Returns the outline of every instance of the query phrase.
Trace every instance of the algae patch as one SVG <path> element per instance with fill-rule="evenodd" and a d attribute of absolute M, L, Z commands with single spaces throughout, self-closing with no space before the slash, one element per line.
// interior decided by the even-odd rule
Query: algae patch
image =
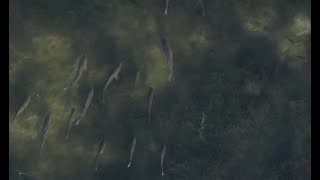
<path fill-rule="evenodd" d="M 34 85 L 36 90 L 45 86 L 49 86 L 50 88 L 47 87 L 46 89 L 63 89 L 66 85 L 66 84 L 70 82 L 73 77 L 74 62 L 75 56 L 74 56 L 71 48 L 72 42 L 68 37 L 57 35 L 48 34 L 44 35 L 40 35 L 33 37 L 32 41 L 35 49 L 34 56 L 34 63 L 41 65 L 41 70 L 45 73 Z"/>
<path fill-rule="evenodd" d="M 299 14 L 292 19 L 292 24 L 288 27 L 287 28 L 287 37 L 279 39 L 278 44 L 279 56 L 280 54 L 280 60 L 287 63 L 290 67 L 295 68 L 299 68 L 301 67 L 309 61 L 307 57 L 308 50 L 307 48 L 307 44 L 305 43 L 309 43 L 309 42 L 308 38 L 311 32 L 311 23 L 309 18 L 303 15 Z"/>
<path fill-rule="evenodd" d="M 42 36 L 37 36 L 32 39 L 32 41 L 36 48 L 36 57 L 37 55 L 39 61 L 47 61 L 54 60 L 61 63 L 67 61 L 65 60 L 71 57 L 70 47 L 71 49 L 71 42 L 68 38 L 57 35 L 40 35 Z"/>
<path fill-rule="evenodd" d="M 310 18 L 309 18 L 304 15 L 298 15 L 293 18 L 293 23 L 290 29 L 292 33 L 296 35 L 297 36 L 306 36 L 310 34 L 311 32 L 311 23 Z"/>
<path fill-rule="evenodd" d="M 208 39 L 208 35 L 207 31 L 202 28 L 199 28 L 194 31 L 193 31 L 189 37 L 189 42 L 192 46 L 190 47 L 189 51 L 193 51 L 192 50 L 194 47 L 199 48 L 207 48 L 209 44 Z"/>
<path fill-rule="evenodd" d="M 245 86 L 246 93 L 247 92 L 251 94 L 256 96 L 260 95 L 261 89 L 261 87 L 258 82 L 252 81 L 248 81 Z"/>
<path fill-rule="evenodd" d="M 263 9 L 259 11 L 255 14 L 244 16 L 243 21 L 243 25 L 244 29 L 250 32 L 258 33 L 260 34 L 264 34 L 268 33 L 268 29 L 272 26 L 274 22 L 276 17 L 276 13 L 272 10 L 268 8 L 263 8 Z"/>
<path fill-rule="evenodd" d="M 15 143 L 16 143 L 21 140 L 20 138 L 32 140 L 37 138 L 38 135 L 36 130 L 34 129 L 37 121 L 38 121 L 38 116 L 36 115 L 31 115 L 33 116 L 25 117 L 23 118 L 25 119 L 19 119 L 11 124 L 9 128 L 10 139 Z"/>
<path fill-rule="evenodd" d="M 166 61 L 164 56 L 163 53 L 159 47 L 152 47 L 148 50 L 147 50 L 145 54 L 147 70 L 147 79 L 145 83 L 148 86 L 152 87 L 156 89 L 161 89 L 166 85 L 168 81 L 168 77 L 169 73 Z"/>

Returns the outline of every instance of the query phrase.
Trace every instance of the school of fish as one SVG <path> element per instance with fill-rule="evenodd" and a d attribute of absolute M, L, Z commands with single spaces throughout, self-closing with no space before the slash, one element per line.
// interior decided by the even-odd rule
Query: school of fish
<path fill-rule="evenodd" d="M 66 141 L 69 140 L 72 127 L 79 125 L 80 121 L 84 119 L 93 100 L 95 90 L 92 86 L 88 93 L 87 98 L 80 116 L 76 117 L 77 111 L 75 107 L 72 107 L 70 113 L 68 117 L 68 121 L 67 132 L 65 138 Z M 160 39 L 160 43 L 165 59 L 167 63 L 169 72 L 168 77 L 168 82 L 172 81 L 174 71 L 173 62 L 173 53 L 168 39 L 162 36 Z M 84 75 L 88 70 L 88 59 L 86 55 L 81 55 L 78 59 L 78 65 L 76 70 L 76 74 L 73 81 L 69 87 L 64 88 L 64 90 L 71 88 L 77 88 L 81 82 L 81 80 Z M 106 82 L 102 90 L 102 102 L 105 103 L 107 90 L 111 85 L 114 80 L 119 80 L 119 75 L 123 69 L 124 63 L 121 61 L 114 69 L 107 78 Z M 45 142 L 48 136 L 49 131 L 50 117 L 50 112 L 46 112 L 41 123 L 40 136 L 40 154 L 44 147 Z M 151 112 L 154 99 L 155 95 L 154 87 L 149 87 L 147 105 L 147 115 L 148 123 L 151 123 L 151 119 L 152 115 Z M 106 147 L 106 140 L 103 138 L 100 143 L 94 160 L 95 171 L 98 171 L 99 160 L 100 160 Z M 29 95 L 13 116 L 12 123 L 23 113 L 30 103 L 32 97 Z M 137 137 L 133 135 L 129 157 L 129 161 L 127 167 L 131 167 L 136 146 L 137 141 Z M 166 150 L 166 144 L 162 144 L 162 149 L 160 155 L 160 164 L 161 176 L 164 176 L 164 162 Z M 141 70 L 137 70 L 133 88 L 135 89 L 138 81 L 141 75 Z M 169 0 L 165 0 L 165 6 L 164 15 L 168 15 Z M 202 10 L 202 15 L 205 15 L 204 9 L 204 5 L 202 0 L 198 0 L 201 6 Z M 22 171 L 19 171 L 19 177 L 23 175 Z M 38 102 L 40 98 L 39 94 L 37 94 Z M 202 126 L 204 119 L 201 125 Z"/>

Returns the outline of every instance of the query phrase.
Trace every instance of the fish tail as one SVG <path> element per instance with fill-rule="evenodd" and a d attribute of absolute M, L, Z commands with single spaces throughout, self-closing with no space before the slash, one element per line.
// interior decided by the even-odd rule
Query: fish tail
<path fill-rule="evenodd" d="M 40 148 L 39 155 L 41 155 L 44 143 L 44 139 L 41 143 Z"/>
<path fill-rule="evenodd" d="M 162 170 L 162 176 L 164 176 L 164 172 Z"/>
<path fill-rule="evenodd" d="M 17 116 L 17 113 L 15 113 L 12 119 L 12 121 L 13 123 L 16 118 Z"/>
<path fill-rule="evenodd" d="M 44 143 L 43 139 L 40 145 L 40 152 L 43 147 Z"/>
<path fill-rule="evenodd" d="M 71 87 L 74 87 L 77 83 L 77 78 L 71 85 Z"/>
<path fill-rule="evenodd" d="M 66 138 L 66 140 L 68 140 L 70 132 L 73 122 L 74 119 L 73 118 L 72 122 L 70 122 L 67 133 Z"/>
<path fill-rule="evenodd" d="M 69 137 L 70 129 L 70 127 L 65 138 L 66 141 L 68 141 Z"/>
<path fill-rule="evenodd" d="M 95 159 L 95 172 L 99 171 L 98 170 L 99 165 L 98 160 L 98 155 Z"/>
<path fill-rule="evenodd" d="M 128 167 L 130 167 L 131 163 L 131 160 L 127 166 Z"/>

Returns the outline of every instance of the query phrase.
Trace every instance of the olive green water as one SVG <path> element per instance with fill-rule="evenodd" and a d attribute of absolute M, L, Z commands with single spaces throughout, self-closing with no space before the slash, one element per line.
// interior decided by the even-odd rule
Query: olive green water
<path fill-rule="evenodd" d="M 205 16 L 201 14 L 201 7 L 197 0 L 173 0 L 169 2 L 168 15 L 164 16 L 165 0 L 60 0 L 54 1 L 28 0 L 9 0 L 9 179 L 19 179 L 17 169 L 27 173 L 21 178 L 43 180 L 89 180 L 93 179 L 128 180 L 172 179 L 205 180 L 225 179 L 229 180 L 286 179 L 311 179 L 311 104 L 311 43 L 310 1 L 288 0 L 203 0 Z M 69 140 L 65 141 L 71 108 L 75 106 L 77 115 L 83 110 L 89 91 L 94 87 L 93 99 L 85 117 L 78 126 L 72 127 Z M 172 81 L 168 82 L 168 67 L 161 46 L 160 37 L 166 37 L 172 48 L 174 69 Z M 79 57 L 84 54 L 88 57 L 87 71 L 80 80 L 78 87 L 68 88 L 76 75 Z M 110 73 L 122 61 L 123 65 L 118 80 L 112 82 L 106 93 L 106 103 L 101 102 L 102 90 Z M 48 134 L 41 153 L 39 154 L 41 122 L 47 112 L 51 113 Z M 99 170 L 94 174 L 94 160 L 101 138 L 105 138 L 106 146 L 99 162 Z M 147 123 L 148 88 L 153 86 L 155 95 L 152 107 L 151 124 Z M 138 137 L 131 167 L 127 168 L 133 135 Z M 167 147 L 164 162 L 165 175 L 161 178 L 160 157 L 162 143 Z M 29 95 L 31 99 L 25 110 L 12 123 L 12 118 Z M 203 113 L 206 114 L 201 137 L 199 132 Z M 134 88 L 134 84 L 137 71 L 142 73 Z"/>

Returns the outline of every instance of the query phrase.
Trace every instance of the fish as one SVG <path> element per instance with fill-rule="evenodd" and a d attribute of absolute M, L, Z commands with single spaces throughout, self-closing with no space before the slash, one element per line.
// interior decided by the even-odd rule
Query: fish
<path fill-rule="evenodd" d="M 135 149 L 136 143 L 136 137 L 134 136 L 131 147 L 130 157 L 129 164 L 128 163 L 127 167 L 130 167 L 132 161 L 133 155 Z"/>
<path fill-rule="evenodd" d="M 205 128 L 205 123 L 204 125 L 206 117 L 205 112 L 202 112 L 202 119 L 199 131 L 199 136 L 204 142 L 205 140 L 203 136 L 203 132 Z"/>
<path fill-rule="evenodd" d="M 18 178 L 19 180 L 23 180 L 25 176 L 26 177 L 29 177 L 30 178 L 35 176 L 39 174 L 38 173 L 30 172 L 27 173 L 22 171 L 18 169 L 17 168 Z"/>
<path fill-rule="evenodd" d="M 98 169 L 98 162 L 99 158 L 103 153 L 105 146 L 105 141 L 106 140 L 102 139 L 99 146 L 97 153 L 95 157 L 95 171 L 99 170 Z"/>
<path fill-rule="evenodd" d="M 13 117 L 12 122 L 23 112 L 28 105 L 30 101 L 30 96 L 28 96 L 17 112 L 15 114 Z"/>
<path fill-rule="evenodd" d="M 23 178 L 24 172 L 21 171 L 17 169 L 18 175 L 18 180 L 24 179 Z"/>
<path fill-rule="evenodd" d="M 135 79 L 132 90 L 130 94 L 130 97 L 133 97 L 134 92 L 138 85 L 139 80 L 140 82 L 140 77 L 141 71 L 137 71 Z"/>
<path fill-rule="evenodd" d="M 141 71 L 137 71 L 135 80 L 133 89 L 135 89 L 137 86 L 138 82 L 140 78 Z"/>
<path fill-rule="evenodd" d="M 148 122 L 150 122 L 151 116 L 151 109 L 154 97 L 154 91 L 152 87 L 149 88 L 148 99 Z"/>
<path fill-rule="evenodd" d="M 72 86 L 75 86 L 77 83 L 78 85 L 78 83 L 82 76 L 85 71 L 87 71 L 87 60 L 86 55 L 85 57 L 84 55 L 80 57 L 80 60 L 78 65 L 77 74 L 73 82 L 72 81 Z"/>
<path fill-rule="evenodd" d="M 48 134 L 49 121 L 50 117 L 50 113 L 47 113 L 43 121 L 43 123 L 41 131 L 41 138 L 40 151 L 40 153 L 42 149 L 46 138 Z"/>
<path fill-rule="evenodd" d="M 203 1 L 202 0 L 198 0 L 198 1 L 200 4 L 202 8 L 202 16 L 205 16 L 204 7 Z"/>
<path fill-rule="evenodd" d="M 81 120 L 86 114 L 88 108 L 91 103 L 94 93 L 94 88 L 91 88 L 91 89 L 88 95 L 85 105 L 84 109 L 82 113 L 78 119 L 78 120 L 75 125 L 78 125 Z"/>
<path fill-rule="evenodd" d="M 166 7 L 164 13 L 164 15 L 167 15 L 168 11 L 168 8 L 169 0 L 166 0 Z"/>
<path fill-rule="evenodd" d="M 204 127 L 205 118 L 205 114 L 206 113 L 202 112 L 202 116 L 201 127 Z"/>
<path fill-rule="evenodd" d="M 17 169 L 18 175 L 18 180 L 23 180 L 25 175 L 28 175 L 22 171 L 21 171 Z"/>
<path fill-rule="evenodd" d="M 172 78 L 173 70 L 173 56 L 171 48 L 167 40 L 168 39 L 162 38 L 161 39 L 162 47 L 164 54 L 165 54 L 168 65 L 169 71 L 168 81 L 170 82 Z"/>
<path fill-rule="evenodd" d="M 73 106 L 70 113 L 68 120 L 69 118 L 69 124 L 67 133 L 66 138 L 67 141 L 69 137 L 70 130 L 75 119 L 75 109 Z"/>
<path fill-rule="evenodd" d="M 102 99 L 104 103 L 104 95 L 107 88 L 111 83 L 114 79 L 117 80 L 119 79 L 119 74 L 121 70 L 122 66 L 122 62 L 120 62 L 117 68 L 112 72 L 107 81 L 103 89 L 102 95 Z"/>
<path fill-rule="evenodd" d="M 294 43 L 294 40 L 290 39 L 292 38 L 287 38 L 289 42 Z"/>
<path fill-rule="evenodd" d="M 305 57 L 300 55 L 296 56 L 296 57 L 301 59 L 305 59 Z"/>
<path fill-rule="evenodd" d="M 161 160 L 160 164 L 161 168 L 162 176 L 164 176 L 163 165 L 165 155 L 166 151 L 166 146 L 164 143 L 161 153 Z"/>

